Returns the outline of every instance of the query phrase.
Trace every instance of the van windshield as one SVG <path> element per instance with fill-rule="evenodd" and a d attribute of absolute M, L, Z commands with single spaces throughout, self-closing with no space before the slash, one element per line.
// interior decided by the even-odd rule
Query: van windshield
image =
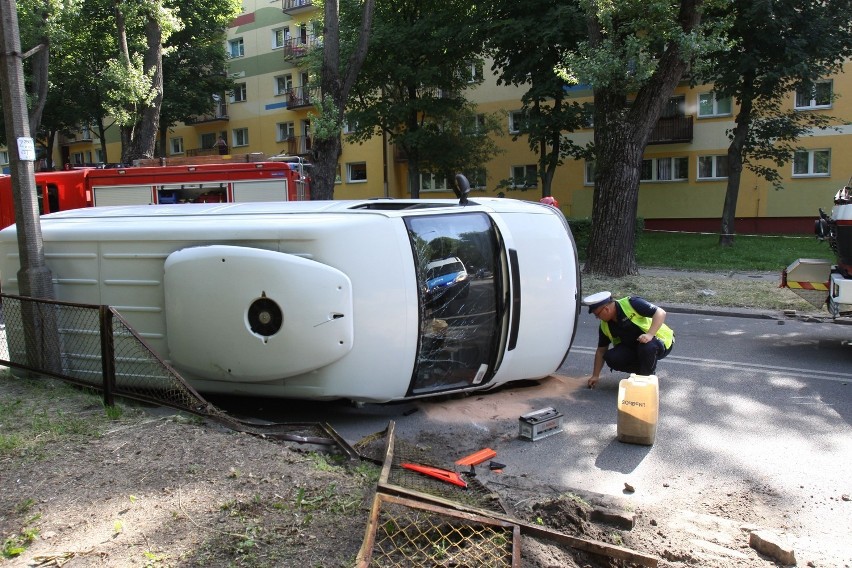
<path fill-rule="evenodd" d="M 501 349 L 508 329 L 507 266 L 501 235 L 489 216 L 483 212 L 409 216 L 405 220 L 412 248 L 418 287 L 420 326 L 418 352 L 408 396 L 415 396 L 465 388 L 486 383 L 491 379 L 502 357 Z"/>

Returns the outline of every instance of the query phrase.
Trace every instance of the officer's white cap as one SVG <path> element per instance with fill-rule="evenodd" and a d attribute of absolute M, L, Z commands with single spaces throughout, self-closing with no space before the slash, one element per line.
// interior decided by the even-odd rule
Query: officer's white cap
<path fill-rule="evenodd" d="M 592 313 L 597 309 L 607 304 L 612 301 L 612 294 L 608 291 L 602 291 L 590 295 L 583 298 L 582 304 L 589 307 L 588 312 Z"/>

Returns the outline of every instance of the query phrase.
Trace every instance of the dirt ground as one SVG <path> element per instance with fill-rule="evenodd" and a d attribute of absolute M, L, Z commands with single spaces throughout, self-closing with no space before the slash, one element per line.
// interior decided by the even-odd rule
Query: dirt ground
<path fill-rule="evenodd" d="M 133 404 L 123 405 L 121 416 L 108 419 L 99 398 L 57 383 L 23 381 L 2 375 L 0 379 L 0 538 L 3 542 L 0 566 L 131 567 L 352 567 L 364 539 L 379 468 L 369 461 L 344 462 L 325 452 L 304 451 L 301 447 L 232 431 L 197 418 Z M 509 514 L 530 523 L 586 539 L 614 544 L 657 558 L 661 567 L 763 567 L 779 565 L 748 547 L 748 530 L 758 526 L 781 526 L 771 506 L 772 489 L 741 494 L 720 493 L 707 496 L 701 505 L 681 503 L 675 495 L 665 509 L 625 509 L 617 499 L 581 493 L 560 494 L 550 487 L 531 487 L 526 479 L 505 474 L 487 488 L 497 496 Z M 531 568 L 637 566 L 526 536 L 522 537 L 522 566 Z M 429 562 L 430 566 L 478 566 L 490 564 L 449 560 Z M 399 440 L 414 446 L 439 446 L 443 440 Z M 592 520 L 602 510 L 618 513 L 615 521 Z M 632 529 L 616 526 L 626 517 L 635 519 Z M 29 441 L 15 436 L 28 431 L 37 433 Z M 362 448 L 383 444 L 378 435 Z"/>

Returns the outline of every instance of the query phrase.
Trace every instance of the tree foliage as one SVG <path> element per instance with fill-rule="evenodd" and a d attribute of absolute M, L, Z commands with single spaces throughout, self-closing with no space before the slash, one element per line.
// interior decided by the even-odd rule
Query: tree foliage
<path fill-rule="evenodd" d="M 494 139 L 486 134 L 497 129 L 497 120 L 477 116 L 474 107 L 464 98 L 464 90 L 482 81 L 482 56 L 484 48 L 483 20 L 477 6 L 461 0 L 454 0 L 426 5 L 416 0 L 393 0 L 378 5 L 367 57 L 347 109 L 346 117 L 354 130 L 351 135 L 353 141 L 363 141 L 378 135 L 385 135 L 407 159 L 411 197 L 419 198 L 420 172 L 428 172 L 443 177 L 458 171 L 470 171 L 483 165 L 496 151 Z M 352 29 L 354 20 L 345 20 L 348 29 Z"/>
<path fill-rule="evenodd" d="M 584 271 L 618 277 L 638 272 L 634 251 L 636 214 L 638 206 L 640 173 L 644 151 L 654 127 L 675 88 L 688 69 L 720 44 L 725 21 L 712 18 L 702 23 L 702 15 L 713 0 L 578 0 L 587 21 L 587 38 L 566 53 L 560 73 L 567 82 L 590 85 L 594 94 L 594 143 L 595 185 L 593 203 L 592 228 Z"/>
<path fill-rule="evenodd" d="M 233 88 L 233 82 L 227 75 L 228 56 L 224 46 L 224 39 L 228 25 L 241 11 L 241 0 L 220 0 L 213 2 L 202 0 L 175 2 L 176 14 L 183 27 L 171 34 L 165 43 L 163 60 L 164 94 L 160 122 L 161 136 L 164 143 L 166 130 L 179 122 L 186 122 L 198 116 L 210 113 L 215 108 L 214 94 L 222 95 Z M 165 147 L 159 151 L 165 156 Z"/>
<path fill-rule="evenodd" d="M 315 63 L 315 74 L 319 74 L 320 92 L 315 104 L 322 111 L 319 128 L 315 128 L 311 151 L 313 163 L 311 199 L 332 199 L 339 160 L 342 150 L 341 130 L 345 120 L 343 114 L 349 100 L 351 92 L 366 57 L 375 7 L 375 0 L 347 0 L 342 4 L 337 0 L 326 0 L 319 4 L 322 9 L 322 46 Z M 352 33 L 341 34 L 341 14 L 348 15 L 360 23 Z"/>
<path fill-rule="evenodd" d="M 231 85 L 225 74 L 227 59 L 223 41 L 227 25 L 241 10 L 240 0 L 219 0 L 213 3 L 202 0 L 159 0 L 151 2 L 117 0 L 19 0 L 22 7 L 21 36 L 25 51 L 40 43 L 50 47 L 49 88 L 39 92 L 39 62 L 32 56 L 26 65 L 31 114 L 40 107 L 44 108 L 44 120 L 33 125 L 41 145 L 49 148 L 57 132 L 72 132 L 83 126 L 91 126 L 103 145 L 107 130 L 113 123 L 123 128 L 122 160 L 153 156 L 162 107 L 163 127 L 209 111 L 213 105 L 212 94 L 223 92 Z"/>
<path fill-rule="evenodd" d="M 725 9 L 724 15 L 731 21 L 728 43 L 711 54 L 706 65 L 695 76 L 696 81 L 713 84 L 717 98 L 732 97 L 738 104 L 735 126 L 729 134 L 727 191 L 722 216 L 720 244 L 730 247 L 734 240 L 736 207 L 742 171 L 747 168 L 781 189 L 779 169 L 791 160 L 800 138 L 815 129 L 828 127 L 833 121 L 825 114 L 790 109 L 789 97 L 796 89 L 806 92 L 813 89 L 818 80 L 841 70 L 843 62 L 852 52 L 852 4 L 847 0 L 733 0 Z"/>
<path fill-rule="evenodd" d="M 571 100 L 567 82 L 555 72 L 565 58 L 567 50 L 576 46 L 585 36 L 585 18 L 578 4 L 553 0 L 533 0 L 529 2 L 506 2 L 499 0 L 492 4 L 488 18 L 487 42 L 493 61 L 492 70 L 497 74 L 498 84 L 502 84 L 525 87 L 520 111 L 525 118 L 512 135 L 513 141 L 526 136 L 531 150 L 538 154 L 538 175 L 542 182 L 541 189 L 542 198 L 550 195 L 556 170 L 568 156 L 581 157 L 586 152 L 565 135 L 588 124 L 590 117 L 590 107 Z"/>

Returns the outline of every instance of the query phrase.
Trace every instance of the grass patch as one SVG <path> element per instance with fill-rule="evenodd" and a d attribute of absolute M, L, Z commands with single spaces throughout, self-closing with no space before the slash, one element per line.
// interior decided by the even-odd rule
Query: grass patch
<path fill-rule="evenodd" d="M 0 401 L 0 457 L 25 456 L 38 459 L 49 444 L 59 441 L 97 437 L 127 412 L 119 407 L 105 407 L 99 394 L 50 379 L 27 379 L 14 377 L 7 371 L 0 375 L 0 381 L 4 381 L 7 396 Z"/>
<path fill-rule="evenodd" d="M 798 258 L 819 258 L 831 260 L 835 257 L 827 243 L 817 241 L 815 237 L 798 236 L 760 235 L 737 236 L 733 247 L 719 247 L 717 235 L 652 232 L 644 232 L 636 242 L 636 262 L 643 267 L 677 268 L 687 270 L 698 270 L 717 271 L 734 270 L 781 271 Z"/>
<path fill-rule="evenodd" d="M 835 256 L 826 242 L 819 242 L 815 236 L 799 235 L 736 235 L 733 247 L 721 247 L 718 243 L 718 235 L 690 233 L 645 231 L 637 228 L 635 252 L 639 267 L 670 268 L 703 271 L 751 270 L 756 271 L 781 271 L 798 258 L 810 258 L 834 260 Z M 585 262 L 591 227 L 587 220 L 571 220 L 570 224 L 577 246 L 579 259 Z"/>

